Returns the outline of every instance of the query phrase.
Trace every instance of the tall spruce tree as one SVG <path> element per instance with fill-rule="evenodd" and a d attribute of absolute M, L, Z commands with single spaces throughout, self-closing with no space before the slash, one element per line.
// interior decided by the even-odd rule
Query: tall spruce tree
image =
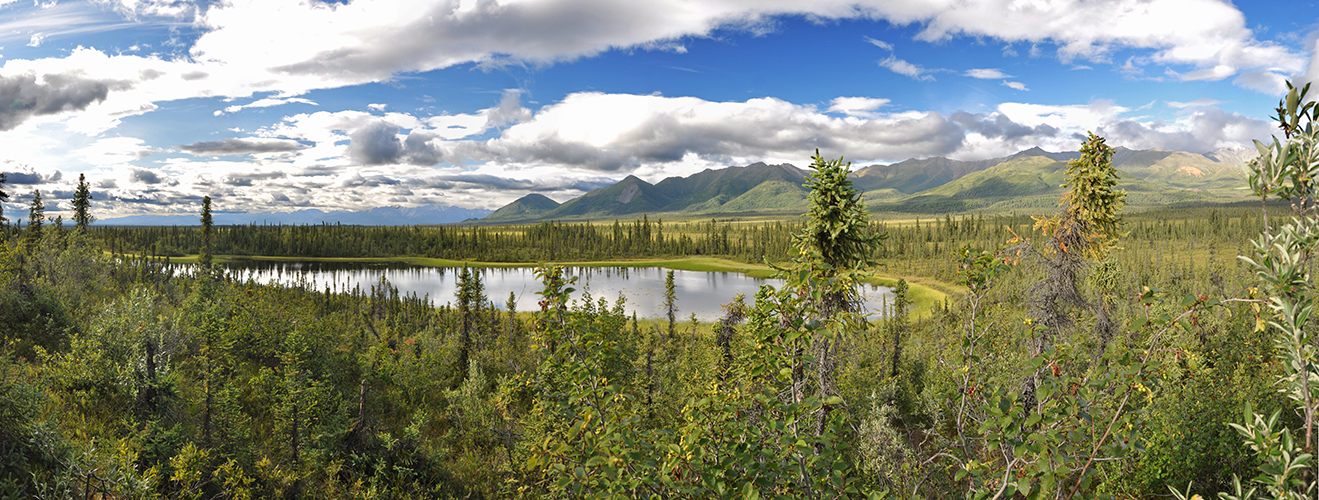
<path fill-rule="evenodd" d="M 44 214 L 45 206 L 41 198 L 40 190 L 34 190 L 34 196 L 29 206 L 28 234 L 30 239 L 35 240 L 39 238 L 45 221 L 45 216 Z"/>
<path fill-rule="evenodd" d="M 825 160 L 816 150 L 806 186 L 810 189 L 806 226 L 793 238 L 798 255 L 794 260 L 795 269 L 783 272 L 791 286 L 804 287 L 810 290 L 818 320 L 831 320 L 843 313 L 857 312 L 862 304 L 857 288 L 861 274 L 874 263 L 872 256 L 887 234 L 871 230 L 869 222 L 869 213 L 859 192 L 849 179 L 850 163 L 841 159 Z M 821 399 L 837 396 L 834 371 L 837 365 L 837 336 L 841 332 L 825 329 L 813 339 L 811 346 L 815 363 L 815 390 Z M 825 432 L 827 419 L 834 406 L 826 403 L 816 415 L 815 430 L 818 437 Z M 797 370 L 793 376 L 795 385 L 806 385 L 804 370 Z"/>
<path fill-rule="evenodd" d="M 824 316 L 838 312 L 854 312 L 859 304 L 855 286 L 855 272 L 874 264 L 872 255 L 887 235 L 872 231 L 869 226 L 869 213 L 859 192 L 849 178 L 850 162 L 845 163 L 842 159 L 826 160 L 816 151 L 806 186 L 810 189 L 806 226 L 801 233 L 794 236 L 794 243 L 799 255 L 795 261 L 799 268 L 809 270 L 814 279 L 823 282 L 833 281 L 840 286 L 833 287 L 822 296 L 822 303 L 817 305 Z"/>
<path fill-rule="evenodd" d="M 3 189 L 3 184 L 7 181 L 7 177 L 4 173 L 0 173 L 0 202 L 9 201 L 9 196 Z M 0 205 L 0 231 L 6 227 L 7 220 L 4 216 L 2 203 Z"/>
<path fill-rule="evenodd" d="M 480 316 L 481 309 L 486 299 L 480 271 L 464 267 L 459 274 L 456 293 L 461 321 L 458 364 L 459 370 L 459 382 L 465 381 L 468 374 L 468 366 L 473 346 L 473 332 L 477 327 L 476 322 Z"/>
<path fill-rule="evenodd" d="M 676 334 L 676 314 L 678 310 L 676 303 L 676 289 L 673 270 L 668 270 L 666 274 L 665 283 L 664 306 L 668 322 L 667 341 L 672 342 Z"/>
<path fill-rule="evenodd" d="M 199 262 L 204 269 L 209 269 L 213 259 L 211 251 L 213 232 L 213 221 L 211 211 L 212 207 L 211 198 L 207 195 L 203 200 L 201 216 L 200 220 L 202 227 L 202 246 L 199 257 Z"/>
<path fill-rule="evenodd" d="M 85 179 L 85 174 L 80 174 L 79 179 L 73 200 L 74 217 L 73 218 L 77 228 L 85 230 L 87 226 L 96 219 L 90 215 L 90 205 L 92 198 L 89 186 Z"/>
<path fill-rule="evenodd" d="M 1114 189 L 1118 179 L 1117 169 L 1111 165 L 1114 149 L 1106 145 L 1104 138 L 1090 133 L 1080 149 L 1081 157 L 1069 162 L 1063 187 L 1068 189 L 1061 201 L 1056 215 L 1037 217 L 1035 227 L 1049 238 L 1035 256 L 1035 260 L 1043 269 L 1045 276 L 1028 289 L 1030 317 L 1037 326 L 1037 334 L 1031 345 L 1031 356 L 1040 355 L 1054 344 L 1056 338 L 1073 325 L 1073 311 L 1088 304 L 1079 287 L 1080 279 L 1091 264 L 1103 258 L 1115 245 L 1120 235 L 1121 209 L 1125 204 L 1125 191 Z M 1035 392 L 1041 376 L 1037 373 L 1028 380 L 1024 397 L 1028 409 L 1038 404 Z M 1100 343 L 1107 344 L 1110 325 L 1101 301 L 1098 306 Z"/>

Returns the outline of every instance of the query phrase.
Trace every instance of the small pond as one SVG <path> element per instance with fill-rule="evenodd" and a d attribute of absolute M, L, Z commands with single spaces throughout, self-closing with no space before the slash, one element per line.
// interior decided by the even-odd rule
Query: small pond
<path fill-rule="evenodd" d="M 322 290 L 328 287 L 335 293 L 349 292 L 358 287 L 366 294 L 383 276 L 404 295 L 413 294 L 430 299 L 436 305 L 454 302 L 459 268 L 427 267 L 392 263 L 293 262 L 239 261 L 225 264 L 226 269 L 237 279 L 289 285 L 304 283 L 311 289 Z M 661 318 L 663 314 L 666 269 L 654 267 L 565 267 L 565 275 L 579 278 L 572 298 L 579 301 L 585 288 L 595 300 L 605 298 L 612 305 L 621 292 L 626 298 L 626 309 L 644 318 Z M 685 321 L 693 313 L 703 322 L 716 321 L 722 314 L 722 305 L 731 301 L 738 294 L 744 294 L 749 305 L 761 284 L 782 285 L 782 280 L 752 278 L 736 272 L 677 271 L 674 277 L 679 317 Z M 486 296 L 502 310 L 511 292 L 516 298 L 516 306 L 519 311 L 536 311 L 541 285 L 531 266 L 505 268 L 471 268 L 481 274 Z M 865 286 L 868 311 L 879 311 L 886 295 L 891 301 L 891 291 L 887 287 Z"/>

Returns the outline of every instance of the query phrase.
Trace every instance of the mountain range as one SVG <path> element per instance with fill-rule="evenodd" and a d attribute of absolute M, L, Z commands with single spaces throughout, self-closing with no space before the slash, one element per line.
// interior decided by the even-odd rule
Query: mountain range
<path fill-rule="evenodd" d="M 482 218 L 481 223 L 503 223 L 595 219 L 652 214 L 685 215 L 800 212 L 806 208 L 808 190 L 803 186 L 809 172 L 789 164 L 772 165 L 757 163 L 745 166 L 706 170 L 686 177 L 669 177 L 653 185 L 632 175 L 615 184 L 595 190 L 561 204 L 539 194 L 529 194 Z M 1040 209 L 1055 207 L 1062 190 L 1067 161 L 1081 157 L 1079 152 L 1048 152 L 1036 147 L 1005 157 L 974 161 L 962 161 L 941 157 L 908 160 L 892 164 L 876 164 L 853 170 L 852 179 L 873 212 L 938 213 L 973 210 Z M 1127 202 L 1133 206 L 1153 206 L 1173 203 L 1237 201 L 1248 197 L 1240 164 L 1256 156 L 1252 150 L 1226 149 L 1203 154 L 1160 150 L 1135 150 L 1117 147 L 1112 162 L 1119 171 L 1119 188 L 1128 191 Z"/>
<path fill-rule="evenodd" d="M 215 225 L 277 224 L 296 225 L 335 223 L 354 225 L 412 225 L 453 223 L 482 218 L 493 212 L 486 209 L 470 209 L 458 207 L 437 205 L 427 205 L 416 207 L 379 207 L 361 211 L 336 210 L 327 212 L 317 209 L 308 209 L 285 213 L 214 213 L 213 218 Z M 199 215 L 137 215 L 95 221 L 95 225 L 152 226 L 181 225 L 199 225 Z"/>

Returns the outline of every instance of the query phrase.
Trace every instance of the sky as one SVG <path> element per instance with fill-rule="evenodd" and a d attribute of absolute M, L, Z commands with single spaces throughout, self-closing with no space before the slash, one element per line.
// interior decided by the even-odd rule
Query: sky
<path fill-rule="evenodd" d="M 1104 136 L 1112 146 L 1204 152 L 1251 145 L 1276 131 L 1269 118 L 1288 82 L 1319 81 L 1319 5 L 1313 0 L 1228 3 L 1214 0 L 815 0 L 92 0 L 0 0 L 0 172 L 7 172 L 5 215 L 23 216 L 35 190 L 40 190 L 49 216 L 66 215 L 80 174 L 91 184 L 94 215 L 196 214 L 203 196 L 211 196 L 218 212 L 257 213 L 435 205 L 493 209 L 533 192 L 561 202 L 634 174 L 648 181 L 759 161 L 807 166 L 815 151 L 861 166 L 935 156 L 966 160 L 1000 157 L 1036 146 L 1052 151 L 1075 151 L 1088 131 Z"/>

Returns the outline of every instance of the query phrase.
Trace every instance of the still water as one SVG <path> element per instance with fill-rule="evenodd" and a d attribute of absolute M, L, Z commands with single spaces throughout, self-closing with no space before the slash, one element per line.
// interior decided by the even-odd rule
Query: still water
<path fill-rule="evenodd" d="M 289 285 L 302 284 L 313 290 L 329 289 L 337 294 L 360 288 L 364 294 L 378 283 L 382 275 L 403 295 L 412 294 L 428 298 L 436 305 L 455 302 L 456 283 L 461 269 L 425 267 L 394 263 L 278 262 L 242 261 L 225 264 L 228 271 L 237 279 Z M 661 318 L 663 314 L 666 269 L 653 267 L 634 268 L 618 267 L 566 267 L 565 272 L 568 277 L 577 277 L 576 291 L 572 295 L 574 302 L 580 301 L 587 291 L 595 301 L 604 298 L 612 305 L 621 293 L 626 298 L 625 309 L 644 318 Z M 680 319 L 688 319 L 693 312 L 700 321 L 711 322 L 722 316 L 721 305 L 731 302 L 737 294 L 744 294 L 749 305 L 762 283 L 780 287 L 781 280 L 751 278 L 740 273 L 687 271 L 678 270 L 673 272 Z M 487 297 L 501 309 L 511 293 L 515 296 L 517 311 L 535 311 L 540 297 L 541 284 L 530 267 L 511 268 L 472 268 L 480 273 Z M 891 301 L 891 291 L 886 287 L 868 287 L 864 290 L 869 312 L 879 311 L 886 295 Z"/>

